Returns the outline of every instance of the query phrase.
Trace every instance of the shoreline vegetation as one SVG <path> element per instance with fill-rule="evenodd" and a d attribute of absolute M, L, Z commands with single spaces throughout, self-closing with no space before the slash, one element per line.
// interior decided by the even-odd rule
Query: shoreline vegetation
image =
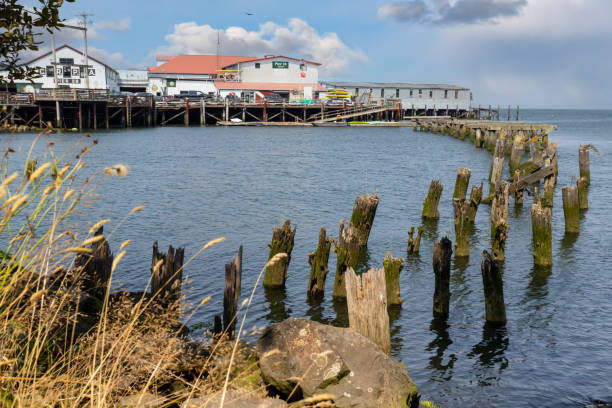
<path fill-rule="evenodd" d="M 316 390 L 337 385 L 345 378 L 348 361 L 342 364 L 343 369 L 323 381 L 312 395 L 303 395 L 303 380 L 288 379 L 293 388 L 288 396 L 271 389 L 261 368 L 261 355 L 252 344 L 262 332 L 245 332 L 244 324 L 248 309 L 265 270 L 289 261 L 283 252 L 270 256 L 248 298 L 241 303 L 226 330 L 195 338 L 203 325 L 190 322 L 191 317 L 211 299 L 205 296 L 197 305 L 189 305 L 180 297 L 181 271 L 196 257 L 208 248 L 224 240 L 220 238 L 209 241 L 183 264 L 182 249 L 170 250 L 176 260 L 180 251 L 180 260 L 170 271 L 172 280 L 162 274 L 168 273 L 166 255 L 157 252 L 159 260 L 151 265 L 151 278 L 143 292 L 111 292 L 113 276 L 131 241 L 113 243 L 113 235 L 127 219 L 146 208 L 135 206 L 116 226 L 107 218 L 89 225 L 71 226 L 67 219 L 94 201 L 95 190 L 105 177 L 127 177 L 129 168 L 120 164 L 97 170 L 91 175 L 84 176 L 85 157 L 98 141 L 87 135 L 65 153 L 56 154 L 50 141 L 42 157 L 31 157 L 34 147 L 47 132 L 42 132 L 33 142 L 22 170 L 8 175 L 11 135 L 3 157 L 0 191 L 0 240 L 2 247 L 0 270 L 0 407 L 221 407 L 334 407 L 336 396 Z M 418 407 L 418 394 L 403 365 L 388 357 L 368 339 L 352 331 L 329 326 L 329 330 L 348 331 L 366 342 L 365 347 L 391 364 L 412 384 L 409 390 L 395 389 L 391 400 L 404 399 L 398 406 Z M 313 328 L 318 334 L 320 324 L 302 319 L 289 319 Z M 399 395 L 406 392 L 415 395 L 408 401 Z M 228 331 L 228 327 L 236 330 L 235 340 Z M 384 387 L 373 394 L 384 394 Z"/>

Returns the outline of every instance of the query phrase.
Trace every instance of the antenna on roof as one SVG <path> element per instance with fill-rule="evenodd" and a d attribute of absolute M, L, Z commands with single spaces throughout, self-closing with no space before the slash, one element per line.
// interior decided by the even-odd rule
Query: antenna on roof
<path fill-rule="evenodd" d="M 220 54 L 221 50 L 220 35 L 220 30 L 217 31 L 217 36 L 216 55 L 216 69 L 219 70 L 220 68 Z"/>

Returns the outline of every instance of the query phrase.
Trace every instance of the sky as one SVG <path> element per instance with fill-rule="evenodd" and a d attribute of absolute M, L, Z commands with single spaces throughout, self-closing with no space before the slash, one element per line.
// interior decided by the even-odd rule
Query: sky
<path fill-rule="evenodd" d="M 474 98 L 473 105 L 519 105 L 524 108 L 612 109 L 612 22 L 612 0 L 411 0 L 401 1 L 369 0 L 284 0 L 145 0 L 78 0 L 62 5 L 61 16 L 74 25 L 76 14 L 89 13 L 88 49 L 90 53 L 116 68 L 142 68 L 155 64 L 155 55 L 198 54 L 216 54 L 218 36 L 223 55 L 262 56 L 266 54 L 281 54 L 321 62 L 320 79 L 332 80 L 455 84 L 471 88 Z M 80 49 L 83 45 L 82 34 L 76 30 L 64 30 L 56 35 L 56 44 L 68 43 Z M 43 34 L 41 50 L 50 49 L 49 37 Z"/>

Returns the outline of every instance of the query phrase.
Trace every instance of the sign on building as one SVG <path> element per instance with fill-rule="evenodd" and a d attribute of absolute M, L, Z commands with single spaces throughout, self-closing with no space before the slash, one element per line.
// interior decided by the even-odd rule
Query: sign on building
<path fill-rule="evenodd" d="M 289 62 L 287 61 L 273 61 L 272 64 L 272 68 L 277 69 L 288 69 L 289 67 Z"/>

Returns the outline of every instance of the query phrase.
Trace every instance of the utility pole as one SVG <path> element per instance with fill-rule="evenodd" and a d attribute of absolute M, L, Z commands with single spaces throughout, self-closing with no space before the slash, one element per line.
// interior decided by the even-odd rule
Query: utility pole
<path fill-rule="evenodd" d="M 84 42 L 84 46 L 85 68 L 85 80 L 86 88 L 89 89 L 89 69 L 88 58 L 87 35 L 87 17 L 93 16 L 92 14 L 88 14 L 83 12 L 83 13 L 77 15 L 83 18 L 83 24 Z"/>
<path fill-rule="evenodd" d="M 53 60 L 54 86 L 54 93 L 56 116 L 56 126 L 57 128 L 61 127 L 60 104 L 57 95 L 58 82 L 57 73 L 57 69 L 56 50 L 55 46 L 54 33 L 52 33 L 52 39 L 51 37 L 52 42 Z"/>

